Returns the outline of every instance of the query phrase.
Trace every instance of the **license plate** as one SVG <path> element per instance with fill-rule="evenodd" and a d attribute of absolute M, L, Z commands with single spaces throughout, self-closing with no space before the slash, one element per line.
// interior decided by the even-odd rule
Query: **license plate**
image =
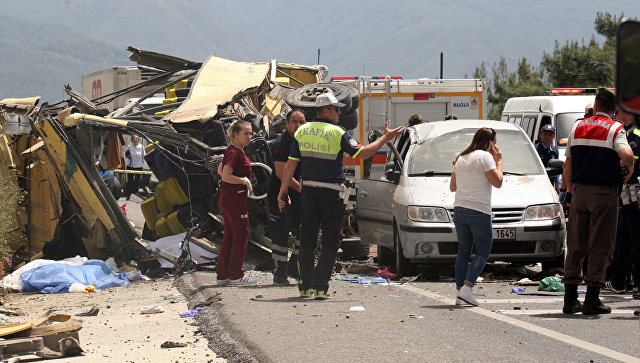
<path fill-rule="evenodd" d="M 493 229 L 493 239 L 515 239 L 515 229 L 513 228 L 503 228 L 499 229 Z"/>

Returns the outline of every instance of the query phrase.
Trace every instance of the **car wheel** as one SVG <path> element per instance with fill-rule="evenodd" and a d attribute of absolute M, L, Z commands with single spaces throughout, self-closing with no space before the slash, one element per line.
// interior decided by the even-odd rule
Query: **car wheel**
<path fill-rule="evenodd" d="M 394 236 L 395 256 L 396 272 L 399 277 L 408 276 L 412 276 L 416 275 L 417 271 L 417 265 L 408 260 L 404 255 L 402 246 L 397 229 L 394 227 Z"/>
<path fill-rule="evenodd" d="M 378 265 L 386 267 L 388 266 L 392 266 L 393 265 L 395 260 L 394 251 L 386 247 L 381 246 L 377 246 L 378 260 Z"/>
<path fill-rule="evenodd" d="M 351 130 L 355 129 L 358 125 L 358 116 L 357 109 L 354 109 L 350 112 L 345 114 L 341 114 L 339 120 L 338 125 L 343 127 L 346 130 Z"/>

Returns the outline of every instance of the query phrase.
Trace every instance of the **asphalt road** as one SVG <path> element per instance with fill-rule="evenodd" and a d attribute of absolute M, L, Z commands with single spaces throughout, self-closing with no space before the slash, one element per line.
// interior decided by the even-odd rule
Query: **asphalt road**
<path fill-rule="evenodd" d="M 176 281 L 177 287 L 187 298 L 190 308 L 219 294 L 221 301 L 208 306 L 195 317 L 201 332 L 209 340 L 209 347 L 219 356 L 233 362 L 268 361 L 289 362 L 309 361 L 316 362 L 338 362 L 493 361 L 640 361 L 640 320 L 632 312 L 640 307 L 640 300 L 633 300 L 630 295 L 618 295 L 602 291 L 602 300 L 613 307 L 613 314 L 594 317 L 561 314 L 562 293 L 541 295 L 535 286 L 525 286 L 525 293 L 512 293 L 510 282 L 522 278 L 515 270 L 505 271 L 492 265 L 496 278 L 475 285 L 480 307 L 455 307 L 454 283 L 446 280 L 411 282 L 400 285 L 368 285 L 336 280 L 331 283 L 332 298 L 326 302 L 299 298 L 295 286 L 285 287 L 271 286 L 271 273 L 248 271 L 249 275 L 258 278 L 259 286 L 246 288 L 216 287 L 214 272 L 195 272 L 184 275 Z M 133 196 L 127 207 L 128 216 L 140 231 L 142 226 L 137 197 Z M 375 278 L 375 265 L 363 263 L 362 271 L 333 276 Z M 363 307 L 365 311 L 351 311 L 353 307 Z"/>
<path fill-rule="evenodd" d="M 508 281 L 484 282 L 476 286 L 480 307 L 455 307 L 454 283 L 450 282 L 412 282 L 399 285 L 365 285 L 342 281 L 332 281 L 330 289 L 333 295 L 330 300 L 320 301 L 298 298 L 296 287 L 276 287 L 270 285 L 270 274 L 254 272 L 248 274 L 258 278 L 260 286 L 245 288 L 215 286 L 215 273 L 196 272 L 182 277 L 178 288 L 194 303 L 206 296 L 220 292 L 222 300 L 202 311 L 198 318 L 203 334 L 209 338 L 211 350 L 231 361 L 249 361 L 252 357 L 259 361 L 297 362 L 302 361 L 345 362 L 482 361 L 640 361 L 640 348 L 638 344 L 640 321 L 632 312 L 640 307 L 640 300 L 633 300 L 630 295 L 602 294 L 603 301 L 613 307 L 613 314 L 596 317 L 561 314 L 562 294 L 537 295 L 537 287 L 526 286 L 523 294 L 514 294 Z M 364 307 L 364 311 L 350 311 L 356 306 Z M 243 352 L 239 357 L 234 357 L 234 352 Z"/>

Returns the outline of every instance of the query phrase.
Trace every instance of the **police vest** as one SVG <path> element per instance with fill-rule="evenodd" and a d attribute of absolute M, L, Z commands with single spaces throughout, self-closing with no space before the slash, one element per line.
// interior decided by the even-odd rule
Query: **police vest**
<path fill-rule="evenodd" d="M 570 181 L 589 185 L 616 186 L 622 183 L 622 177 L 620 173 L 620 158 L 614 148 L 614 140 L 616 135 L 623 130 L 623 124 L 601 115 L 594 116 L 578 121 L 574 124 L 569 136 L 571 143 L 572 177 Z"/>
<path fill-rule="evenodd" d="M 343 128 L 328 121 L 318 121 L 316 120 L 303 125 L 295 132 L 295 138 L 299 154 L 298 156 L 294 147 L 289 157 L 295 160 L 299 157 L 302 163 L 302 180 L 309 180 L 334 183 L 340 183 L 344 181 L 343 162 L 343 153 L 346 152 L 354 157 L 358 154 L 362 147 L 358 141 L 346 133 Z"/>

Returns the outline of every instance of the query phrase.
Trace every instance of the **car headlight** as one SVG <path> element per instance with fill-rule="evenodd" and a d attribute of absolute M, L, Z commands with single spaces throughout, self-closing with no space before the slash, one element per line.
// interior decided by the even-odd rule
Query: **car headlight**
<path fill-rule="evenodd" d="M 525 216 L 525 220 L 546 220 L 558 218 L 561 216 L 562 210 L 561 204 L 550 204 L 531 206 L 526 209 Z"/>
<path fill-rule="evenodd" d="M 437 207 L 430 207 L 408 206 L 408 215 L 411 220 L 422 222 L 449 222 L 449 217 L 446 209 Z"/>

